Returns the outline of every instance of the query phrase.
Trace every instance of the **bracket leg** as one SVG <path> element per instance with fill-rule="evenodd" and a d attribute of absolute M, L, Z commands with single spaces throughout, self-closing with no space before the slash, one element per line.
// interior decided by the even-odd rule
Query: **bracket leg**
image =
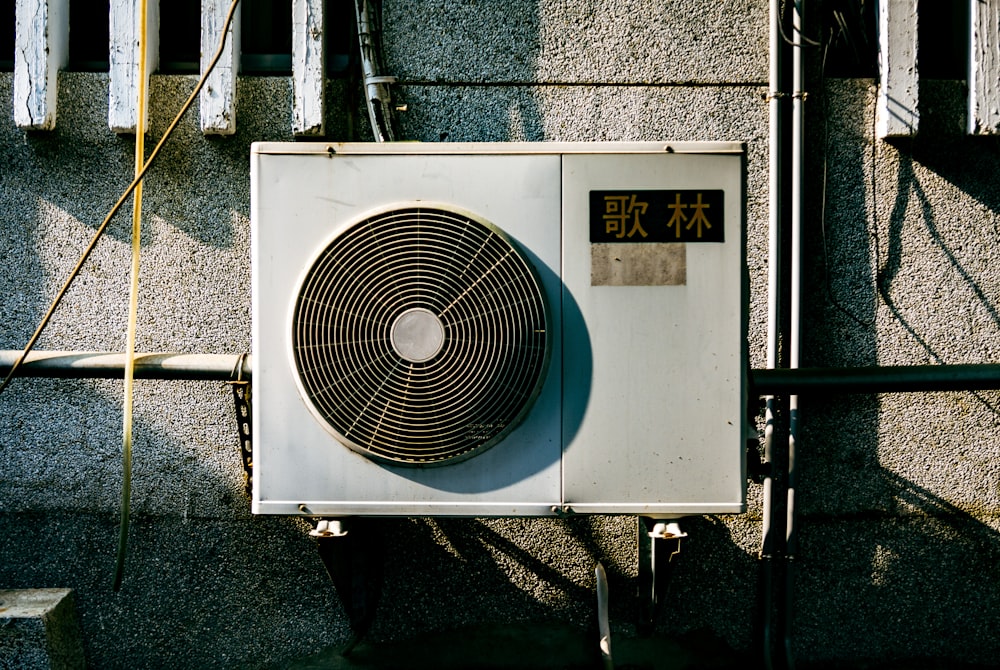
<path fill-rule="evenodd" d="M 366 634 L 374 621 L 383 583 L 383 546 L 377 522 L 371 519 L 355 519 L 345 520 L 321 520 L 311 535 L 316 536 L 320 556 L 345 609 L 353 635 L 351 640 L 340 652 L 347 656 Z"/>
<path fill-rule="evenodd" d="M 639 517 L 637 534 L 639 561 L 639 611 L 638 632 L 643 635 L 651 634 L 656 615 L 659 610 L 668 581 L 672 559 L 680 552 L 681 540 L 687 536 L 676 522 L 667 522 L 646 517 Z"/>

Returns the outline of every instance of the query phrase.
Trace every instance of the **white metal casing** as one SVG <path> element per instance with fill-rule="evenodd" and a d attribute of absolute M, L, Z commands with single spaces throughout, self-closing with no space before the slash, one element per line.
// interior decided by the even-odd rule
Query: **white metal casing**
<path fill-rule="evenodd" d="M 253 390 L 254 479 L 253 512 L 266 514 L 536 516 L 570 513 L 626 513 L 662 517 L 745 511 L 746 317 L 747 298 L 744 239 L 744 149 L 737 143 L 590 143 L 376 144 L 258 143 L 252 147 L 251 184 L 254 385 Z M 290 351 L 291 307 L 303 273 L 334 235 L 373 210 L 419 201 L 468 211 L 502 229 L 526 255 L 540 278 L 550 309 L 551 355 L 546 381 L 523 423 L 492 449 L 464 461 L 428 468 L 386 465 L 341 445 L 313 416 L 298 392 Z M 589 234 L 590 191 L 723 190 L 725 242 L 610 246 L 612 258 L 620 248 L 681 251 L 683 282 L 670 285 L 611 285 L 592 276 L 593 246 Z"/>

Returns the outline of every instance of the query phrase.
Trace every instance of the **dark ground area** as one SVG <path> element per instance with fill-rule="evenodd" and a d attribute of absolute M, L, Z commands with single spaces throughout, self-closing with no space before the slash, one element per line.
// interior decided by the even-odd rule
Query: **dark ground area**
<path fill-rule="evenodd" d="M 390 668 L 450 670 L 454 669 L 599 670 L 605 668 L 600 655 L 597 636 L 564 624 L 520 624 L 470 628 L 424 636 L 418 639 L 385 643 L 360 642 L 345 658 L 337 648 L 331 647 L 278 668 L 284 670 L 339 670 L 369 668 Z M 724 643 L 708 634 L 693 633 L 682 637 L 625 638 L 612 640 L 613 667 L 619 670 L 705 670 L 732 669 L 746 670 L 761 667 L 757 660 L 729 649 Z M 900 659 L 889 662 L 852 662 L 800 663 L 795 667 L 804 670 L 999 670 L 1000 665 L 979 665 L 960 663 L 946 659 Z"/>

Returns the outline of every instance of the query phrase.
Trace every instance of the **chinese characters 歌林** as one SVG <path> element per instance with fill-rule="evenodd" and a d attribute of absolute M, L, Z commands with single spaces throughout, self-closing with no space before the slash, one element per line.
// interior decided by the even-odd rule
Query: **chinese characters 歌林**
<path fill-rule="evenodd" d="M 590 212 L 591 242 L 724 242 L 723 219 L 724 192 L 720 190 L 692 190 L 591 191 Z"/>

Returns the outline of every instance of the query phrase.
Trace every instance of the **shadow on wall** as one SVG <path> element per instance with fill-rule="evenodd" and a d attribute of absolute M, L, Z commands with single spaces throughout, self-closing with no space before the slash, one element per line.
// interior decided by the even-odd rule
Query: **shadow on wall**
<path fill-rule="evenodd" d="M 802 660 L 933 659 L 973 663 L 995 663 L 998 649 L 992 632 L 1000 622 L 1000 591 L 996 586 L 994 566 L 1000 558 L 1000 534 L 980 518 L 960 509 L 940 497 L 885 469 L 874 469 L 859 475 L 880 497 L 891 498 L 898 508 L 894 511 L 862 510 L 851 515 L 811 513 L 802 522 L 796 616 L 796 647 Z"/>
<path fill-rule="evenodd" d="M 965 299 L 973 304 L 972 310 L 982 312 L 982 323 L 974 325 L 1000 331 L 1000 317 L 996 303 L 1000 295 L 995 288 L 996 278 L 986 270 L 992 259 L 980 247 L 984 244 L 1000 244 L 1000 224 L 997 220 L 1000 206 L 995 186 L 999 174 L 1000 153 L 996 149 L 995 138 L 953 138 L 946 144 L 917 143 L 898 152 L 895 198 L 888 223 L 888 247 L 877 273 L 879 296 L 911 338 L 921 346 L 930 360 L 937 363 L 947 363 L 927 338 L 922 335 L 893 297 L 893 286 L 907 262 L 916 260 L 906 253 L 904 226 L 911 223 L 906 215 L 914 207 L 923 234 L 946 263 L 938 265 L 955 278 L 962 295 L 946 296 L 935 294 L 934 298 Z M 945 190 L 957 190 L 993 215 L 968 210 L 955 201 L 932 202 L 931 195 L 940 197 L 940 193 L 928 194 L 922 182 L 929 179 L 926 173 L 919 174 L 916 165 L 930 170 L 946 182 Z M 995 356 L 988 351 L 973 352 L 983 356 L 981 362 L 994 362 Z M 975 234 L 969 234 L 966 227 L 979 228 Z M 981 279 L 984 275 L 991 285 L 985 287 Z M 977 267 L 968 268 L 970 253 L 974 255 L 970 262 Z"/>
<path fill-rule="evenodd" d="M 288 80 L 271 78 L 240 81 L 240 132 L 229 138 L 202 138 L 196 105 L 188 114 L 145 180 L 139 349 L 209 352 L 246 351 L 249 346 L 249 178 L 249 144 L 255 140 L 291 139 L 288 125 L 273 121 L 272 107 L 284 105 L 291 91 Z M 5 233 L 0 240 L 5 259 L 18 259 L 0 274 L 5 320 L 0 332 L 0 347 L 14 349 L 24 345 L 72 265 L 133 175 L 133 137 L 116 135 L 107 128 L 107 75 L 93 73 L 61 72 L 58 129 L 49 133 L 24 133 L 7 117 L 0 130 L 5 165 L 0 177 Z M 113 350 L 123 349 L 128 279 L 131 205 L 129 201 L 120 211 L 64 301 L 37 348 Z M 153 76 L 149 150 L 194 84 L 192 76 Z M 8 94 L 12 78 L 4 79 Z"/>
<path fill-rule="evenodd" d="M 1000 421 L 995 392 L 810 397 L 804 399 L 805 444 L 800 459 L 800 509 L 802 513 L 796 609 L 796 646 L 803 660 L 875 658 L 933 658 L 993 664 L 1000 653 L 993 630 L 1000 624 L 1000 587 L 994 577 L 1000 546 L 997 524 L 998 494 L 994 436 Z M 993 143 L 953 137 L 920 137 L 892 144 L 872 141 L 872 90 L 867 80 L 828 82 L 822 114 L 811 121 L 815 133 L 829 129 L 825 166 L 816 152 L 811 175 L 827 174 L 825 217 L 812 217 L 807 256 L 817 260 L 810 273 L 805 335 L 808 366 L 851 366 L 925 363 L 995 362 L 1000 338 L 996 268 L 1000 202 L 989 186 L 999 176 Z M 821 194 L 823 185 L 813 180 L 810 191 Z M 820 202 L 812 202 L 811 212 L 824 212 Z"/>
<path fill-rule="evenodd" d="M 60 77 L 59 117 L 56 129 L 51 132 L 24 133 L 10 125 L 9 147 L 20 145 L 11 175 L 29 181 L 27 189 L 95 230 L 134 175 L 134 136 L 116 135 L 107 128 L 107 75 L 98 73 L 60 72 Z M 250 131 L 231 138 L 213 138 L 208 145 L 200 137 L 196 104 L 164 147 L 159 159 L 145 180 L 144 219 L 160 216 L 199 243 L 225 248 L 233 244 L 232 222 L 226 207 L 232 203 L 231 192 L 235 185 L 229 166 L 248 162 Z M 147 157 L 195 83 L 191 76 L 154 76 L 151 80 L 150 103 L 150 128 L 146 140 Z M 131 200 L 127 201 L 108 230 L 108 238 L 129 243 Z M 154 242 L 144 228 L 144 246 Z M 248 194 L 240 214 L 248 215 Z M 192 151 L 201 144 L 207 151 Z"/>
<path fill-rule="evenodd" d="M 557 621 L 597 637 L 596 598 L 594 568 L 599 561 L 608 572 L 610 615 L 617 636 L 634 637 L 641 609 L 635 547 L 638 520 L 634 517 L 585 516 L 567 519 L 396 519 L 379 521 L 385 540 L 385 581 L 380 605 L 369 639 L 378 642 L 419 637 L 430 632 L 478 625 Z M 711 616 L 733 611 L 739 619 L 734 627 L 749 629 L 754 585 L 746 579 L 756 561 L 733 542 L 726 525 L 709 517 L 685 519 L 684 528 L 691 535 L 672 567 L 656 629 L 685 632 L 713 629 Z"/>

